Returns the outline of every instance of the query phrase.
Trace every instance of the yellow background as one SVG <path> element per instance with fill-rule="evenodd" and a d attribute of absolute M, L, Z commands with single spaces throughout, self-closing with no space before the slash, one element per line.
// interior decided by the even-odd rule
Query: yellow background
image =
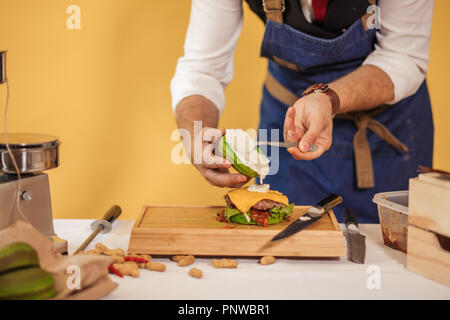
<path fill-rule="evenodd" d="M 157 1 L 151 0 L 0 0 L 0 50 L 8 50 L 8 73 L 12 92 L 9 117 L 9 131 L 39 132 L 58 135 L 62 142 L 60 167 L 49 172 L 55 218 L 98 218 L 113 204 L 121 205 L 124 213 L 121 218 L 134 219 L 144 204 L 219 204 L 224 190 L 212 187 L 189 165 L 174 165 L 169 158 L 175 143 L 169 139 L 176 126 L 170 106 L 169 83 L 175 69 L 177 58 L 181 56 L 185 33 L 189 17 L 190 1 L 176 0 Z M 227 108 L 221 120 L 221 126 L 237 128 L 257 128 L 258 109 L 266 62 L 259 55 L 259 47 L 264 25 L 244 6 L 244 28 L 237 48 L 235 62 L 235 79 L 227 89 Z M 437 0 L 435 4 L 429 79 L 436 128 L 435 151 L 435 167 L 450 170 L 450 114 L 449 63 L 450 0 Z M 73 3 L 81 7 L 81 30 L 66 29 L 67 7 Z M 0 89 L 2 109 L 5 95 L 4 84 Z"/>

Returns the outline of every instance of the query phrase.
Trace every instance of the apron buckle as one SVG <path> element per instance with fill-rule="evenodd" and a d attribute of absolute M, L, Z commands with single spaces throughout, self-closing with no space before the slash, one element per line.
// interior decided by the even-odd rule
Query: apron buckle
<path fill-rule="evenodd" d="M 281 0 L 276 1 L 270 0 L 263 0 L 263 6 L 264 12 L 268 13 L 275 12 L 284 12 L 286 8 L 285 5 L 285 0 Z M 276 4 L 281 4 L 281 8 L 279 5 L 277 8 Z M 268 7 L 267 2 L 269 2 L 269 6 Z"/>

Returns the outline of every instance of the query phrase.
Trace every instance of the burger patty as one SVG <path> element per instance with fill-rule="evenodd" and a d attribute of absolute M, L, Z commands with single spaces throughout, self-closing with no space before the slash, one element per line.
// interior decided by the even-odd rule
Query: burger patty
<path fill-rule="evenodd" d="M 254 205 L 253 204 L 252 209 L 260 210 L 264 211 L 266 210 L 270 210 L 275 207 L 282 208 L 280 207 L 285 206 L 282 203 L 267 199 L 263 199 L 258 202 Z M 228 196 L 227 194 L 225 197 L 224 197 L 228 207 L 232 209 L 236 208 Z"/>
<path fill-rule="evenodd" d="M 281 208 L 283 205 L 282 203 L 267 199 L 263 199 L 258 202 L 252 207 L 253 209 L 262 210 L 270 210 L 275 207 Z"/>

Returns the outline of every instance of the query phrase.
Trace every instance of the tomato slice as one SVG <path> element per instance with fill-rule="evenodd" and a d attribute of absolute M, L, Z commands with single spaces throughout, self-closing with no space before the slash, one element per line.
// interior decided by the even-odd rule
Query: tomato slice
<path fill-rule="evenodd" d="M 250 209 L 250 213 L 251 213 L 250 217 L 255 220 L 256 224 L 261 226 L 266 227 L 268 226 L 269 217 L 270 213 L 269 211 L 265 211 L 253 209 Z"/>

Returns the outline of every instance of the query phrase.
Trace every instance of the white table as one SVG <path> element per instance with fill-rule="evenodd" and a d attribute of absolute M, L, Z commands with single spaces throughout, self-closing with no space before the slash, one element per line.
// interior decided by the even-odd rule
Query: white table
<path fill-rule="evenodd" d="M 210 259 L 197 258 L 195 264 L 190 267 L 178 267 L 176 263 L 166 258 L 153 259 L 165 263 L 167 267 L 166 271 L 161 273 L 142 269 L 140 278 L 125 277 L 122 279 L 111 274 L 112 279 L 119 283 L 119 287 L 105 299 L 279 299 L 450 299 L 450 287 L 438 283 L 408 271 L 405 267 L 406 255 L 383 245 L 379 225 L 361 224 L 360 229 L 362 234 L 366 235 L 366 263 L 362 265 L 349 262 L 345 257 L 338 260 L 288 259 L 277 259 L 275 264 L 267 266 L 259 265 L 257 259 L 238 259 L 239 264 L 237 269 L 215 269 L 210 263 Z M 93 220 L 55 220 L 55 230 L 58 236 L 69 241 L 69 253 L 73 252 L 90 233 L 89 225 Z M 115 223 L 111 233 L 98 236 L 93 242 L 99 241 L 112 248 L 127 249 L 133 221 L 120 220 Z M 192 266 L 200 268 L 204 275 L 202 279 L 194 279 L 187 274 Z M 379 270 L 379 277 L 373 274 L 374 270 Z M 368 277 L 372 288 L 367 288 Z M 380 287 L 376 288 L 378 278 Z M 88 248 L 93 248 L 93 243 Z"/>

